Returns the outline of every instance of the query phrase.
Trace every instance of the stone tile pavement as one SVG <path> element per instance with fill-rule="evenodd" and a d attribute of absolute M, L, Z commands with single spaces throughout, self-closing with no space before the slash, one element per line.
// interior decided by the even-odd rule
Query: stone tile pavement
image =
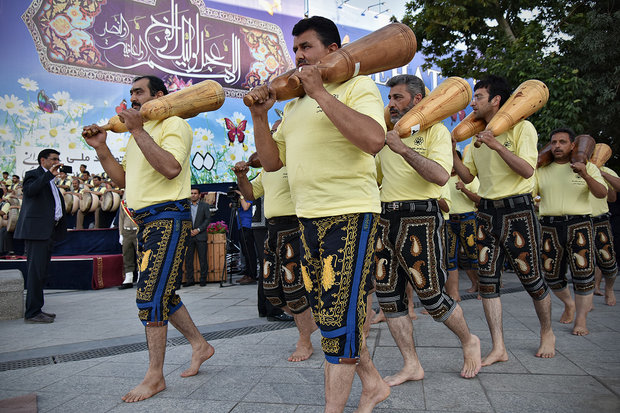
<path fill-rule="evenodd" d="M 309 360 L 292 364 L 285 359 L 294 349 L 297 333 L 291 323 L 269 322 L 256 316 L 256 285 L 221 288 L 214 284 L 203 288 L 198 286 L 181 289 L 180 295 L 200 330 L 216 348 L 216 352 L 195 377 L 182 378 L 178 375 L 188 366 L 192 349 L 179 338 L 180 334 L 170 326 L 165 366 L 167 389 L 151 399 L 132 404 L 123 403 L 119 398 L 143 378 L 148 360 L 142 324 L 137 321 L 133 290 L 68 291 L 46 290 L 46 310 L 57 313 L 57 321 L 49 325 L 24 324 L 23 320 L 0 321 L 0 399 L 36 392 L 40 412 L 142 412 L 146 411 L 247 412 L 321 412 L 323 402 L 323 362 L 318 331 L 312 337 L 316 352 Z M 502 295 L 505 334 L 510 360 L 484 368 L 477 377 L 468 381 L 459 377 L 462 355 L 458 341 L 444 326 L 421 314 L 413 323 L 418 352 L 426 374 L 423 381 L 405 383 L 392 389 L 390 397 L 376 408 L 375 412 L 591 412 L 620 412 L 620 306 L 607 307 L 601 297 L 595 297 L 595 310 L 589 314 L 590 336 L 580 337 L 571 335 L 571 326 L 558 323 L 562 303 L 553 298 L 553 325 L 557 340 L 557 356 L 551 360 L 533 357 L 538 345 L 538 322 L 528 294 L 521 291 Z M 385 323 L 372 326 L 368 344 L 371 354 L 382 375 L 393 374 L 401 368 L 402 359 Z M 468 299 L 461 303 L 470 329 L 481 338 L 483 355 L 492 347 L 480 300 Z M 354 411 L 361 392 L 361 382 L 356 378 L 346 412 Z M 504 282 L 507 290 L 517 290 L 519 285 L 513 273 L 507 273 Z M 461 287 L 468 287 L 467 279 L 461 274 Z"/>

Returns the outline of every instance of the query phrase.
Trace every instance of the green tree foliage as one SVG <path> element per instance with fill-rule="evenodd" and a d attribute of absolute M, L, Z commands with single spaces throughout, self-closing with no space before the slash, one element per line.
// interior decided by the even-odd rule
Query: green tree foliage
<path fill-rule="evenodd" d="M 527 79 L 539 79 L 549 87 L 550 97 L 546 106 L 530 118 L 538 129 L 541 144 L 548 140 L 550 131 L 559 126 L 571 126 L 576 132 L 592 134 L 598 141 L 610 144 L 616 153 L 620 153 L 619 147 L 620 103 L 618 99 L 620 84 L 620 52 L 617 44 L 620 37 L 620 22 L 617 1 L 529 0 L 518 1 L 502 0 L 412 0 L 407 3 L 403 22 L 411 27 L 416 35 L 421 52 L 427 57 L 427 65 L 437 65 L 442 71 L 442 75 L 480 78 L 488 72 L 506 77 L 514 88 Z"/>

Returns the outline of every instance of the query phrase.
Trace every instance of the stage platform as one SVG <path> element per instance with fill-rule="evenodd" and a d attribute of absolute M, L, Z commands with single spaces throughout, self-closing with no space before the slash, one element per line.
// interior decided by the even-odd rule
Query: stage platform
<path fill-rule="evenodd" d="M 120 285 L 124 279 L 121 247 L 117 228 L 105 228 L 107 229 L 69 230 L 66 238 L 62 241 L 54 244 L 48 278 L 45 287 L 49 289 L 74 289 L 85 290 L 106 288 Z M 18 255 L 14 257 L 0 259 L 0 269 L 19 269 L 24 277 L 24 284 L 26 284 L 27 274 L 27 267 L 24 252 L 24 240 L 14 240 L 15 251 Z"/>

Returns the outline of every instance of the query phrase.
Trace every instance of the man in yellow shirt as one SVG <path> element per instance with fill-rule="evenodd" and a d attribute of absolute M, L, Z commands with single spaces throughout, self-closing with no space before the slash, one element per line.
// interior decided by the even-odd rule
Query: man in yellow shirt
<path fill-rule="evenodd" d="M 476 175 L 480 182 L 479 194 L 482 198 L 476 215 L 479 275 L 479 290 L 493 343 L 492 351 L 481 361 L 483 366 L 508 360 L 502 329 L 502 310 L 500 296 L 500 279 L 505 259 L 508 258 L 524 287 L 532 298 L 541 327 L 541 342 L 536 357 L 549 358 L 555 356 L 555 338 L 551 325 L 551 300 L 540 268 L 539 227 L 533 206 L 531 194 L 534 184 L 534 169 L 537 158 L 537 132 L 529 121 L 520 121 L 510 130 L 496 137 L 489 131 L 480 132 L 476 137 L 481 147 L 472 146 L 466 153 L 462 162 L 456 154 L 456 146 L 453 142 L 454 168 L 464 183 L 471 183 Z M 472 105 L 475 118 L 489 122 L 510 95 L 510 87 L 504 78 L 491 75 L 475 84 Z"/>
<path fill-rule="evenodd" d="M 450 133 L 441 122 L 402 140 L 394 129 L 388 132 L 386 138 L 387 145 L 376 155 L 377 171 L 382 210 L 376 247 L 376 296 L 387 319 L 387 323 L 404 359 L 404 367 L 400 372 L 384 379 L 391 387 L 409 380 L 421 380 L 424 376 L 424 371 L 418 359 L 414 344 L 412 323 L 408 315 L 406 285 L 411 284 L 426 310 L 435 321 L 442 322 L 457 335 L 463 347 L 464 363 L 461 376 L 467 378 L 474 377 L 480 369 L 480 340 L 469 332 L 461 307 L 446 292 L 444 286 L 447 275 L 446 266 L 444 220 L 438 202 L 442 194 L 442 188 L 449 178 L 452 167 Z M 388 105 L 392 122 L 396 123 L 412 108 L 424 98 L 425 90 L 422 80 L 412 75 L 400 75 L 391 78 L 386 84 L 390 88 Z"/>
<path fill-rule="evenodd" d="M 620 190 L 620 179 L 614 170 L 604 166 L 600 170 L 601 175 L 605 180 L 608 190 L 607 197 L 603 198 L 590 197 L 592 209 L 592 218 L 594 229 L 594 250 L 596 263 L 595 274 L 595 295 L 603 295 L 600 291 L 600 284 L 604 275 L 605 279 L 605 303 L 610 306 L 616 305 L 616 299 L 613 287 L 618 270 L 617 263 L 616 245 L 620 240 L 614 237 L 611 221 L 610 220 L 611 216 L 608 202 L 612 203 L 616 202 L 617 196 L 617 190 Z"/>
<path fill-rule="evenodd" d="M 542 230 L 542 266 L 546 281 L 554 293 L 566 306 L 560 319 L 560 323 L 570 323 L 574 320 L 573 335 L 587 335 L 586 316 L 592 305 L 594 282 L 594 250 L 590 195 L 603 199 L 607 193 L 607 189 L 597 167 L 591 163 L 570 163 L 571 152 L 574 147 L 575 134 L 571 129 L 561 128 L 551 132 L 551 143 L 553 162 L 536 170 L 536 192 L 541 196 L 540 211 Z M 575 295 L 574 301 L 567 287 L 566 269 L 570 267 Z"/>
<path fill-rule="evenodd" d="M 477 274 L 478 264 L 478 255 L 475 238 L 476 231 L 475 210 L 481 199 L 477 192 L 480 184 L 476 177 L 470 184 L 464 184 L 453 169 L 448 183 L 449 195 L 452 203 L 447 228 L 448 269 L 449 275 L 446 289 L 450 295 L 452 291 L 451 284 L 453 283 L 452 279 L 456 278 L 457 292 L 458 294 L 458 267 L 463 268 L 472 284 L 467 292 L 478 292 L 478 278 Z M 461 154 L 457 150 L 457 154 L 461 159 Z"/>
<path fill-rule="evenodd" d="M 191 174 L 189 160 L 192 141 L 192 132 L 188 123 L 179 117 L 143 122 L 139 110 L 142 104 L 169 93 L 161 79 L 153 76 L 145 76 L 134 79 L 130 93 L 131 108 L 122 111 L 119 115 L 131 134 L 122 165 L 116 161 L 106 143 L 106 133 L 100 126 L 92 125 L 84 128 L 83 134 L 88 144 L 94 148 L 104 169 L 115 183 L 126 189 L 127 206 L 134 210 L 133 217 L 139 228 L 140 275 L 136 296 L 140 319 L 144 325 L 149 352 L 149 367 L 143 381 L 122 398 L 126 402 L 137 402 L 148 398 L 166 388 L 163 370 L 168 320 L 187 338 L 192 347 L 191 366 L 180 375 L 185 377 L 197 374 L 201 364 L 213 355 L 214 349 L 200 334 L 176 292 L 180 285 L 181 277 L 179 270 L 185 257 L 191 227 L 190 200 Z"/>
<path fill-rule="evenodd" d="M 291 195 L 300 224 L 303 251 L 301 259 L 302 276 L 310 298 L 314 318 L 322 333 L 322 348 L 325 354 L 325 412 L 340 412 L 344 410 L 356 371 L 362 380 L 362 394 L 358 405 L 359 411 L 371 411 L 376 404 L 388 397 L 390 390 L 377 371 L 367 350 L 363 334 L 368 291 L 372 288 L 371 275 L 374 270 L 374 244 L 380 204 L 373 155 L 383 147 L 385 139 L 382 99 L 376 85 L 368 76 L 357 76 L 341 84 L 323 84 L 317 64 L 321 58 L 341 48 L 340 37 L 336 25 L 326 18 L 316 16 L 299 21 L 293 28 L 293 48 L 298 69 L 297 73 L 306 94 L 286 104 L 281 124 L 272 139 L 268 122 L 268 111 L 274 104 L 276 95 L 272 87 L 260 86 L 250 92 L 256 102 L 251 108 L 256 146 L 263 168 L 270 172 L 277 171 L 286 163 Z"/>
<path fill-rule="evenodd" d="M 248 163 L 241 161 L 236 164 L 234 168 L 240 190 L 244 197 L 252 201 L 264 196 L 263 204 L 265 217 L 267 221 L 267 237 L 265 241 L 265 256 L 262 266 L 263 271 L 262 275 L 265 295 L 272 305 L 292 314 L 299 333 L 299 338 L 295 350 L 287 361 L 296 362 L 308 359 L 313 354 L 313 347 L 310 339 L 312 334 L 317 328 L 313 318 L 300 267 L 300 237 L 299 222 L 295 213 L 295 208 L 291 199 L 286 167 L 274 172 L 261 171 L 259 175 L 250 182 L 247 177 L 249 167 Z"/>

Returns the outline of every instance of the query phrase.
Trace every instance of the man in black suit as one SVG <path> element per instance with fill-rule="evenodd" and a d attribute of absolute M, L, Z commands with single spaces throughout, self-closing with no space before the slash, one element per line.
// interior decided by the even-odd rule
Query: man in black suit
<path fill-rule="evenodd" d="M 58 175 L 60 166 L 59 160 L 59 152 L 53 149 L 45 149 L 39 153 L 38 158 L 39 168 L 26 172 L 23 184 L 23 201 L 18 221 L 16 226 L 14 238 L 25 240 L 25 247 L 27 258 L 27 291 L 25 321 L 33 323 L 50 323 L 54 321 L 55 314 L 43 312 L 44 298 L 43 290 L 51 257 L 53 242 L 63 239 L 66 235 L 67 226 L 64 217 L 65 209 L 64 200 L 54 183 L 54 178 Z"/>
<path fill-rule="evenodd" d="M 192 229 L 190 233 L 190 237 L 185 262 L 187 279 L 183 286 L 188 287 L 194 285 L 194 251 L 197 250 L 200 264 L 200 286 L 206 286 L 207 270 L 207 227 L 209 223 L 210 215 L 210 209 L 208 204 L 200 201 L 200 190 L 197 188 L 191 188 L 191 201 Z"/>

